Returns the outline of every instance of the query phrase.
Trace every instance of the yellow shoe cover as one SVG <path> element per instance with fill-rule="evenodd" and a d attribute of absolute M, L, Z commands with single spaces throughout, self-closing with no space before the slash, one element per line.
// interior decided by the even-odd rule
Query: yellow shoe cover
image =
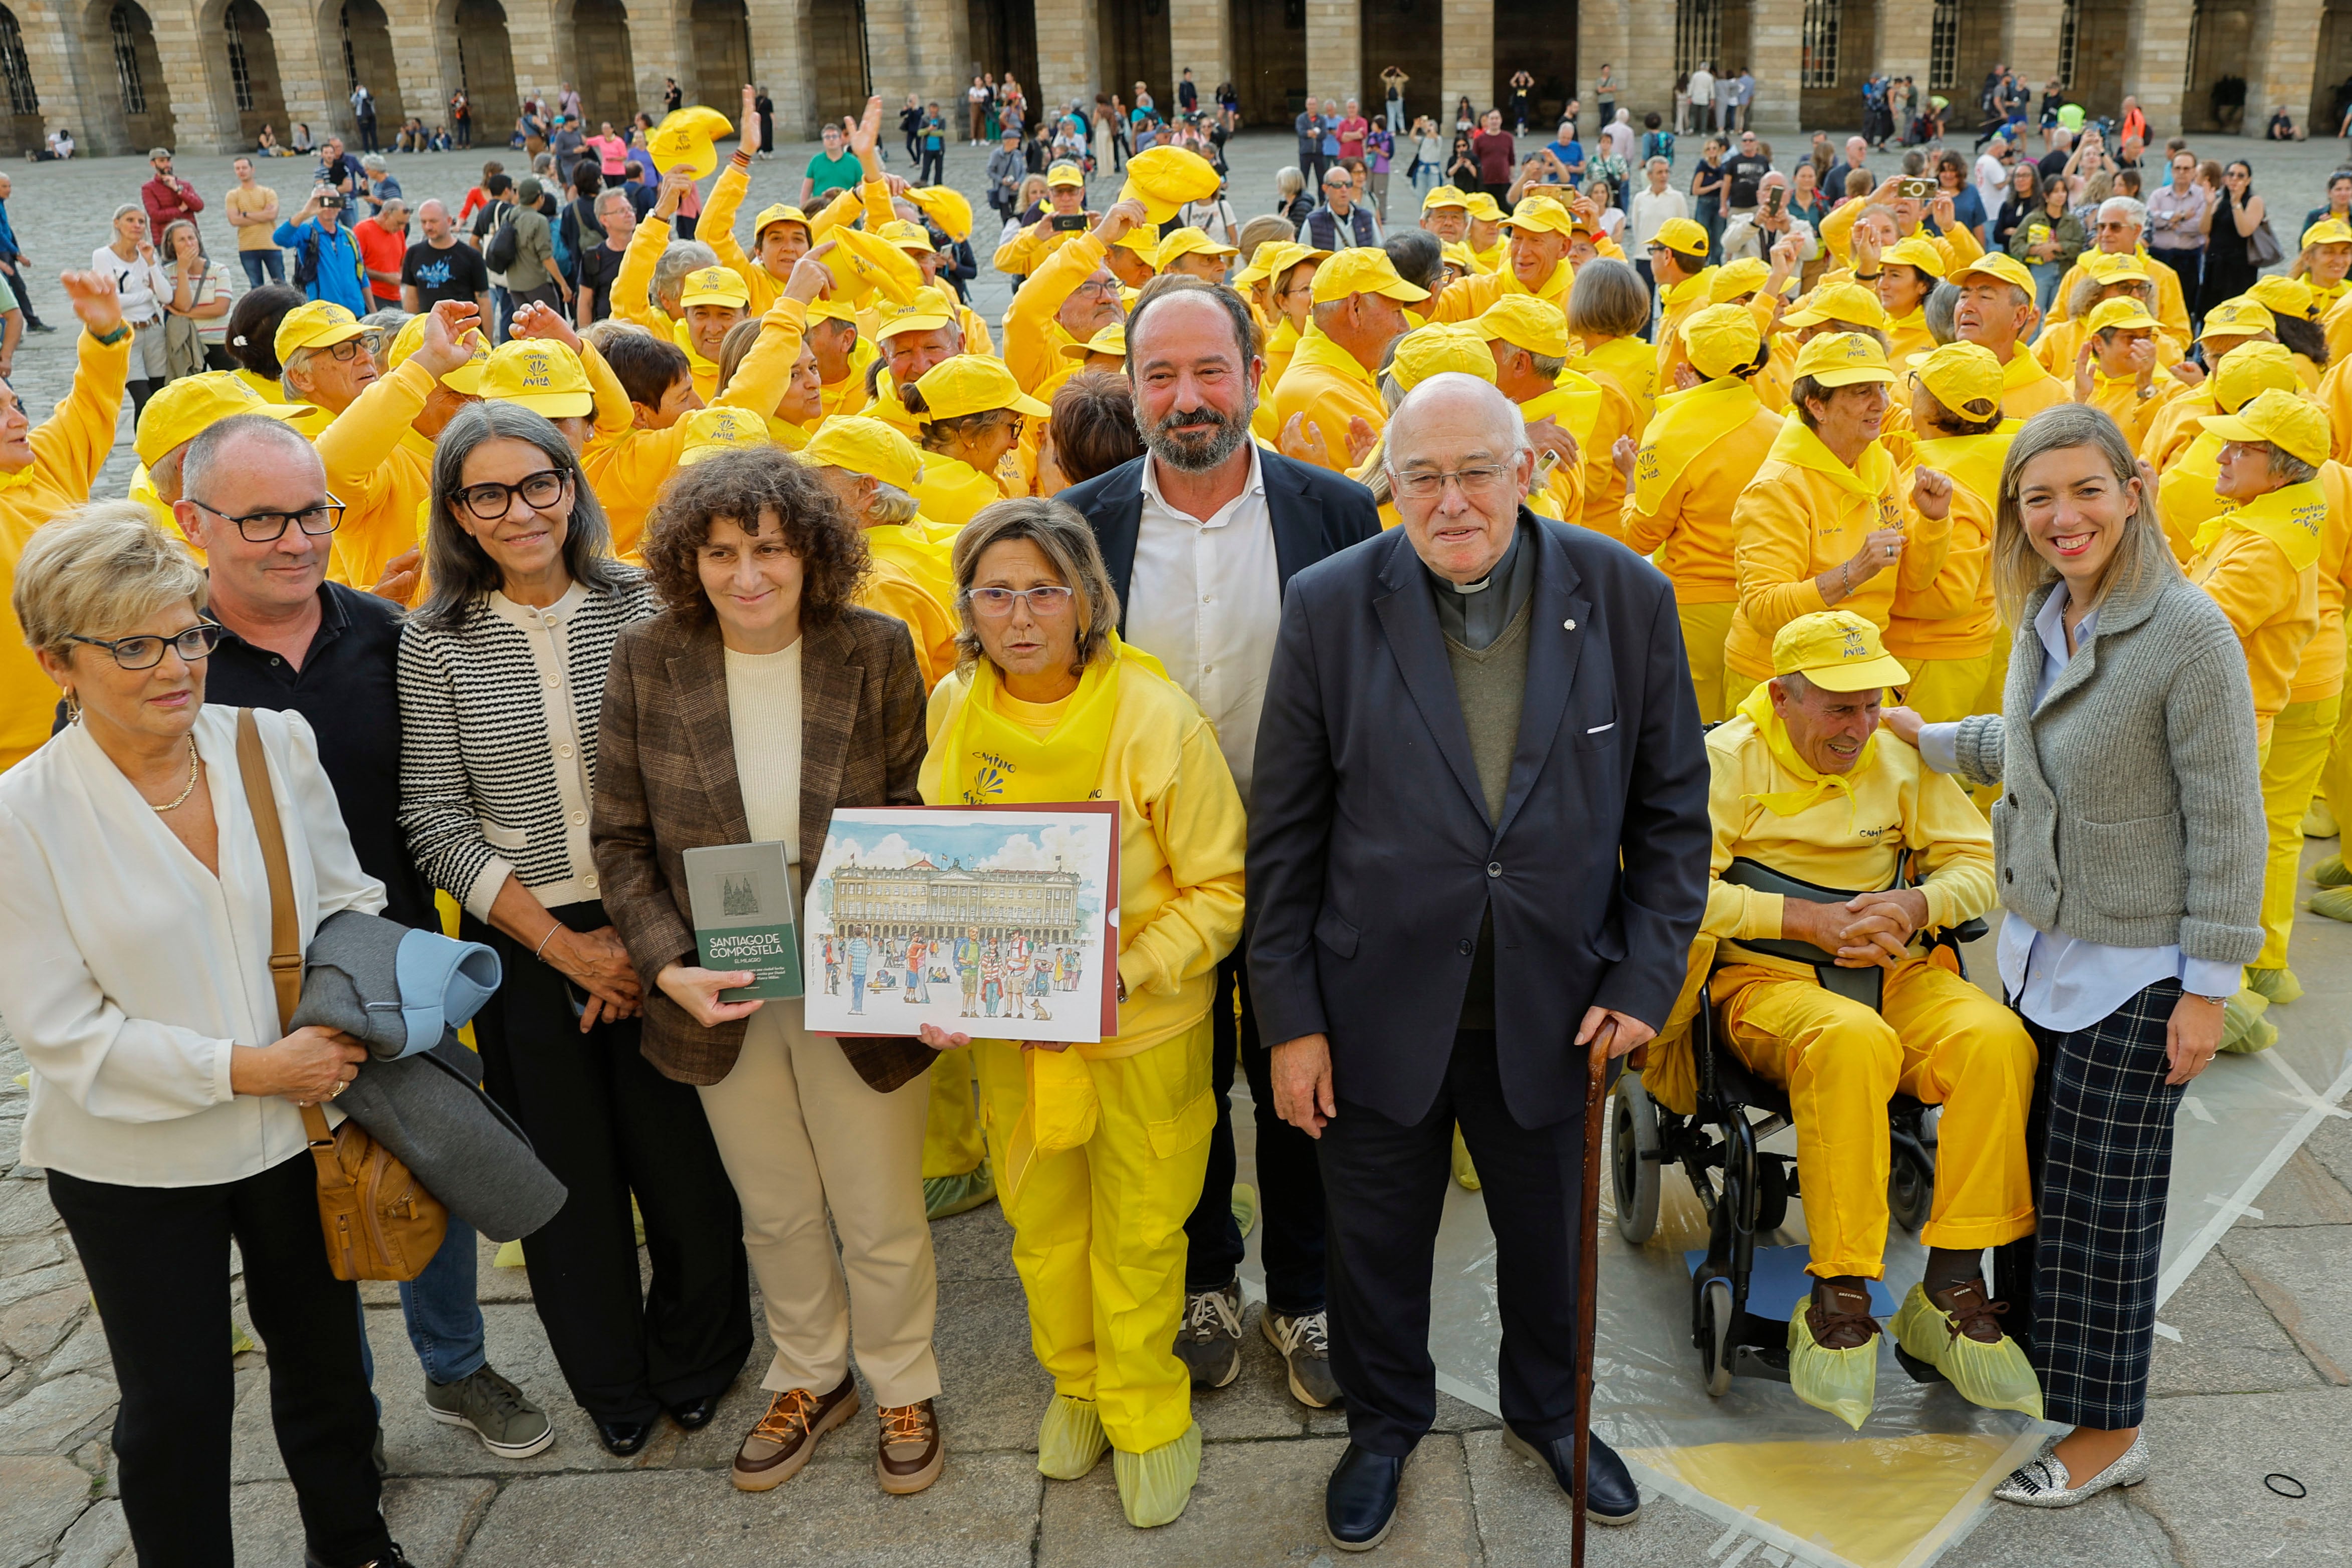
<path fill-rule="evenodd" d="M 2289 967 L 2265 968 L 2249 967 L 2243 972 L 2244 987 L 2265 998 L 2273 1005 L 2290 1005 L 2304 995 L 2304 989 Z"/>
<path fill-rule="evenodd" d="M 2312 868 L 2310 878 L 2315 884 L 2323 888 L 2336 888 L 2352 885 L 2352 868 L 2347 868 L 2344 854 L 2338 853 L 2326 858 Z"/>
<path fill-rule="evenodd" d="M 1096 1467 L 1108 1445 L 1096 1402 L 1073 1398 L 1058 1394 L 1054 1395 L 1038 1433 L 1038 1470 L 1051 1479 L 1074 1480 L 1086 1476 Z"/>
<path fill-rule="evenodd" d="M 2006 1333 L 1994 1344 L 1953 1333 L 1951 1317 L 1929 1301 L 1922 1285 L 1914 1283 L 1892 1323 L 1892 1332 L 1904 1351 L 1915 1359 L 1936 1367 L 1964 1398 L 1983 1408 L 2016 1410 L 2038 1420 L 2042 1417 L 2042 1398 L 2036 1376 L 2021 1346 Z"/>
<path fill-rule="evenodd" d="M 2224 1030 L 2218 1050 L 2224 1053 L 2251 1054 L 2270 1049 L 2278 1040 L 2277 1028 L 2263 1016 L 2270 1005 L 2269 998 L 2254 989 L 2242 988 L 2226 1002 Z"/>
<path fill-rule="evenodd" d="M 1118 1490 L 1127 1521 L 1137 1528 L 1152 1528 L 1171 1522 L 1183 1513 L 1199 1477 L 1202 1438 L 1197 1422 L 1178 1437 L 1139 1455 L 1114 1449 L 1113 1458 Z"/>
<path fill-rule="evenodd" d="M 2308 807 L 2301 826 L 2301 831 L 2305 837 L 2324 839 L 2340 837 L 2340 826 L 2329 805 L 2324 800 L 2315 798 Z"/>
<path fill-rule="evenodd" d="M 1800 1298 L 1790 1319 L 1789 1343 L 1790 1384 L 1799 1399 L 1841 1418 L 1858 1431 L 1874 1406 L 1879 1347 L 1875 1337 L 1862 1346 L 1845 1350 L 1824 1349 L 1815 1340 L 1807 1320 L 1811 1293 Z"/>
<path fill-rule="evenodd" d="M 1240 1236 L 1245 1239 L 1255 1230 L 1259 1216 L 1259 1198 L 1255 1188 L 1251 1184 L 1236 1182 L 1232 1188 L 1230 1198 L 1230 1210 Z"/>
<path fill-rule="evenodd" d="M 974 1170 L 957 1176 L 924 1178 L 924 1191 L 927 1219 L 935 1220 L 967 1212 L 986 1203 L 993 1197 L 993 1174 L 986 1159 Z"/>
<path fill-rule="evenodd" d="M 526 1265 L 523 1251 L 520 1239 L 501 1243 L 494 1259 L 494 1266 L 502 1269 L 522 1268 Z"/>
<path fill-rule="evenodd" d="M 1461 1132 L 1457 1124 L 1453 1135 L 1452 1167 L 1453 1179 L 1465 1190 L 1477 1193 L 1481 1188 L 1481 1183 Z"/>

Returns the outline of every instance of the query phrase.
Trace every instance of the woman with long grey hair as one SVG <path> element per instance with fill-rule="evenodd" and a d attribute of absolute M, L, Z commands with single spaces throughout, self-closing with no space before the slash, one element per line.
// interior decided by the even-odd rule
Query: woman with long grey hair
<path fill-rule="evenodd" d="M 751 1351 L 748 1277 L 738 1206 L 695 1090 L 659 1074 L 638 1050 L 642 982 L 604 910 L 589 838 L 599 714 L 613 647 L 623 629 L 657 612 L 646 579 L 610 557 L 607 521 L 562 432 L 546 417 L 509 402 L 466 406 L 444 428 L 435 453 L 426 546 L 430 593 L 405 627 L 398 664 L 403 727 L 402 824 L 419 867 L 462 905 L 461 936 L 493 946 L 505 967 L 500 993 L 474 1020 L 487 1088 L 519 1121 L 570 1194 L 558 1217 L 522 1243 L 535 1303 L 568 1385 L 609 1450 L 624 1456 L 641 1449 L 663 1410 L 688 1430 L 707 1424 Z M 641 1289 L 630 1207 L 635 1194 L 654 1265 L 650 1291 Z"/>
<path fill-rule="evenodd" d="M 1991 816 L 2005 917 L 1998 948 L 2002 988 L 2039 1049 L 2032 1145 L 2038 1215 L 2032 1352 L 2048 1419 L 2072 1427 L 1994 1492 L 2024 1507 L 2063 1508 L 2147 1475 L 2144 1419 L 2174 1120 L 2186 1084 L 2207 1067 L 2223 1040 L 2224 1006 L 2264 939 L 2259 912 L 2266 844 L 2252 694 L 2244 654 L 2229 619 L 2176 566 L 2157 512 L 2155 476 L 2105 412 L 2070 402 L 2036 413 L 2014 440 L 2001 473 L 1993 556 L 1996 592 L 2015 640 L 2001 713 L 1925 727 L 1911 709 L 1888 709 L 1884 725 L 1917 746 L 1927 762 L 1974 787 L 2002 786 Z"/>

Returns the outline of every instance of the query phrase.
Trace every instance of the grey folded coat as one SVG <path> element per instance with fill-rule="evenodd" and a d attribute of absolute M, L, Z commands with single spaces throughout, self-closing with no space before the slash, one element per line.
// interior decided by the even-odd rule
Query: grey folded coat
<path fill-rule="evenodd" d="M 456 1216 L 497 1242 L 522 1239 L 547 1223 L 566 1201 L 566 1188 L 538 1158 L 519 1125 L 476 1084 L 471 1053 L 454 1032 L 463 1017 L 444 1019 L 441 1041 L 429 1051 L 385 1058 L 428 1008 L 440 1007 L 440 999 L 402 997 L 396 955 L 411 929 L 373 915 L 344 910 L 320 925 L 307 953 L 301 997 L 291 1024 L 339 1029 L 369 1045 L 372 1054 L 333 1104 L 383 1144 Z"/>

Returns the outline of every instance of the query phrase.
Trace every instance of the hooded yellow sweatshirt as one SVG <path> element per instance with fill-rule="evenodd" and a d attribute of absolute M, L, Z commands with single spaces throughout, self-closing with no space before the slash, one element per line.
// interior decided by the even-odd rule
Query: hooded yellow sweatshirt
<path fill-rule="evenodd" d="M 2204 522 L 2192 544 L 2196 553 L 2188 570 L 2189 580 L 2210 594 L 2237 630 L 2245 652 L 2260 740 L 2266 745 L 2275 718 L 2290 700 L 2294 676 L 2319 620 L 2317 569 L 2329 523 L 2330 504 L 2326 490 L 2315 482 L 2282 487 L 2245 505 L 2228 507 Z"/>
<path fill-rule="evenodd" d="M 2000 627 L 1990 570 L 2000 475 L 2019 423 L 2011 419 L 1987 434 L 1933 438 L 1911 443 L 1912 464 L 1942 471 L 1955 482 L 1943 567 L 1922 586 L 1899 586 L 1883 642 L 1887 652 L 1905 663 L 1972 658 L 1990 651 Z"/>
<path fill-rule="evenodd" d="M 1724 380 L 1662 396 L 1645 434 L 1622 510 L 1622 542 L 1639 554 L 1653 555 L 1674 584 L 1678 603 L 1730 603 L 1738 599 L 1733 518 L 1736 503 L 1764 464 L 1783 426 L 1783 417 L 1765 407 L 1747 382 Z"/>
<path fill-rule="evenodd" d="M 1293 414 L 1305 414 L 1307 423 L 1321 433 L 1327 454 L 1325 465 L 1339 473 L 1349 467 L 1348 437 L 1351 418 L 1365 418 L 1376 434 L 1385 429 L 1388 414 L 1373 373 L 1316 327 L 1311 326 L 1301 340 L 1274 398 L 1273 425 L 1278 433 Z"/>

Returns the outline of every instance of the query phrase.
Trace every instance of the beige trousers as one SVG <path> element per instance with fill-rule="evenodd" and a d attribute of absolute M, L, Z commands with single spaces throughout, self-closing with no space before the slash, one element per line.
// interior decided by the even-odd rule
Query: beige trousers
<path fill-rule="evenodd" d="M 835 1040 L 805 1032 L 800 1000 L 771 1000 L 749 1019 L 741 1054 L 724 1081 L 699 1088 L 702 1104 L 742 1208 L 745 1247 L 761 1293 L 774 1358 L 761 1386 L 775 1393 L 803 1387 L 822 1394 L 838 1385 L 847 1371 L 854 1310 L 857 1361 L 881 1406 L 910 1405 L 938 1396 L 941 1386 L 932 1344 L 938 1284 L 920 1173 L 929 1095 L 927 1074 L 886 1095 L 872 1089 L 856 1074 Z M 828 1210 L 842 1244 L 837 1255 L 827 1224 Z"/>

